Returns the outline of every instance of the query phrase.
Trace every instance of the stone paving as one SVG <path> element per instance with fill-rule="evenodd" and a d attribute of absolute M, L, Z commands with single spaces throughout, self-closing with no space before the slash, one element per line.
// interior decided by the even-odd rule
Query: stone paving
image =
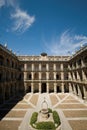
<path fill-rule="evenodd" d="M 58 98 L 54 95 L 56 94 L 52 94 L 51 96 L 50 94 L 51 103 L 52 101 L 52 106 L 57 105 L 55 104 L 59 101 Z"/>
<path fill-rule="evenodd" d="M 86 120 L 82 120 L 81 119 L 77 120 L 70 120 L 69 122 L 73 130 L 87 130 L 87 118 Z"/>
<path fill-rule="evenodd" d="M 38 94 L 40 93 L 31 94 L 33 93 L 29 93 L 22 97 L 23 98 L 17 97 L 11 100 L 2 107 L 0 107 L 0 130 L 30 130 L 29 123 L 29 119 L 33 111 L 39 111 L 41 108 L 41 103 L 43 102 L 44 98 L 44 96 L 47 102 L 49 107 L 58 111 L 62 124 L 62 130 L 87 130 L 87 104 L 85 103 L 79 98 L 72 94 L 62 93 L 57 93 L 57 94 L 52 93 L 48 94 L 46 93 Z"/>
<path fill-rule="evenodd" d="M 72 94 L 70 95 L 69 93 L 68 95 L 66 94 L 62 96 L 62 94 L 55 94 L 56 97 L 57 95 L 60 99 L 59 102 L 56 102 L 56 105 L 52 106 L 54 107 L 52 108 L 61 109 L 64 115 L 64 116 L 68 122 L 72 129 L 73 130 L 87 130 L 87 104 L 86 104 L 80 99 L 74 95 Z"/>
<path fill-rule="evenodd" d="M 20 125 L 21 121 L 16 121 L 12 120 L 14 121 L 10 120 L 6 121 L 8 120 L 3 120 L 1 121 L 0 122 L 0 130 L 17 130 L 19 125 Z"/>
<path fill-rule="evenodd" d="M 5 103 L 3 107 L 0 107 L 0 120 L 1 118 L 0 123 L 0 130 L 18 130 L 18 128 L 20 125 L 26 113 L 29 109 L 34 109 L 33 105 L 32 105 L 31 101 L 28 100 L 32 98 L 32 99 L 36 98 L 35 100 L 34 102 L 36 105 L 38 98 L 37 99 L 36 96 L 37 95 L 27 94 L 21 99 L 19 98 L 21 97 L 16 97 L 8 102 L 9 103 Z"/>

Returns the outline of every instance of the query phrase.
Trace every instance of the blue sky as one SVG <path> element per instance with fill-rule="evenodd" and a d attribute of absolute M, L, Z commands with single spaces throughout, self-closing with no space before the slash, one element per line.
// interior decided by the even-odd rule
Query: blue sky
<path fill-rule="evenodd" d="M 73 54 L 80 46 L 85 44 L 86 42 L 87 44 L 87 0 L 0 0 L 0 43 L 4 45 L 5 44 L 7 44 L 8 48 L 14 50 L 12 51 L 17 53 L 15 54 L 30 55 L 39 55 L 43 52 L 49 53 L 47 54 L 50 55 L 64 55 Z"/>

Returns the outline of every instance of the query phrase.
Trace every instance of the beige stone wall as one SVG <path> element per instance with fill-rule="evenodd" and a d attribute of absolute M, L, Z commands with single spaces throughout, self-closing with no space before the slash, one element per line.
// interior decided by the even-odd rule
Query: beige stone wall
<path fill-rule="evenodd" d="M 0 45 L 0 93 L 1 93 L 0 97 L 0 101 L 1 103 L 9 99 L 13 96 L 19 92 L 37 92 L 43 93 L 44 92 L 68 92 L 73 93 L 80 97 L 81 98 L 86 99 L 87 97 L 87 47 L 84 48 L 79 51 L 74 55 L 70 57 L 68 56 L 46 56 L 48 55 L 42 56 L 43 55 L 37 56 L 18 56 L 18 57 L 6 48 Z"/>
<path fill-rule="evenodd" d="M 21 82 L 21 78 L 20 74 L 24 72 L 20 72 L 19 63 L 19 62 L 16 56 L 10 51 L 4 47 L 2 46 L 0 46 L 0 103 L 3 103 L 8 100 L 14 96 L 15 96 L 16 93 L 16 96 L 18 92 L 19 93 L 21 89 L 20 90 L 21 85 L 20 87 Z"/>

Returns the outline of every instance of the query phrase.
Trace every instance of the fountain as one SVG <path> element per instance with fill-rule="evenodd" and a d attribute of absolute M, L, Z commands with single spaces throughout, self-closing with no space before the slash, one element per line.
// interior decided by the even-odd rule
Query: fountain
<path fill-rule="evenodd" d="M 47 119 L 49 116 L 48 105 L 45 99 L 45 98 L 44 96 L 44 100 L 41 105 L 41 114 L 42 118 Z"/>
<path fill-rule="evenodd" d="M 39 129 L 37 130 L 42 129 L 52 129 L 56 130 L 58 127 L 58 130 L 61 130 L 60 124 L 61 124 L 59 116 L 57 112 L 58 111 L 52 111 L 52 109 L 48 108 L 48 104 L 44 96 L 44 99 L 42 103 L 41 104 L 41 110 L 38 112 L 33 112 L 30 120 L 31 129 L 34 128 L 35 129 Z"/>

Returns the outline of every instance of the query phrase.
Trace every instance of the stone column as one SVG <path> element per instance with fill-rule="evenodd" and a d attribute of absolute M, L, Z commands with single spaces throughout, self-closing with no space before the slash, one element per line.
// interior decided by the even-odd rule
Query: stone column
<path fill-rule="evenodd" d="M 54 72 L 54 80 L 56 80 L 56 72 Z"/>
<path fill-rule="evenodd" d="M 53 69 L 55 72 L 56 70 L 56 64 L 54 64 Z"/>
<path fill-rule="evenodd" d="M 82 100 L 82 96 L 80 88 L 78 84 L 77 83 L 78 91 L 78 95 Z"/>
<path fill-rule="evenodd" d="M 41 83 L 39 83 L 39 93 L 41 93 Z"/>
<path fill-rule="evenodd" d="M 84 70 L 82 70 L 82 77 L 83 81 L 86 80 L 86 76 Z"/>
<path fill-rule="evenodd" d="M 74 92 L 73 92 L 76 96 L 77 94 L 77 90 L 76 92 L 75 84 L 73 84 L 73 88 Z"/>
<path fill-rule="evenodd" d="M 73 80 L 75 80 L 75 75 L 73 71 Z"/>
<path fill-rule="evenodd" d="M 87 94 L 85 86 L 83 84 L 83 90 L 84 96 L 84 100 L 87 100 Z"/>
<path fill-rule="evenodd" d="M 63 70 L 64 66 L 63 67 L 63 63 L 61 63 L 61 70 Z"/>
<path fill-rule="evenodd" d="M 39 65 L 39 71 L 41 71 L 41 62 Z"/>
<path fill-rule="evenodd" d="M 68 68 L 70 71 L 70 65 L 68 63 Z"/>
<path fill-rule="evenodd" d="M 49 83 L 47 83 L 47 93 L 49 93 Z"/>
<path fill-rule="evenodd" d="M 39 72 L 39 80 L 41 80 L 41 72 Z"/>
<path fill-rule="evenodd" d="M 24 65 L 24 69 L 26 72 L 27 68 L 27 63 L 25 63 Z"/>
<path fill-rule="evenodd" d="M 75 69 L 74 64 L 72 64 L 72 69 Z"/>
<path fill-rule="evenodd" d="M 77 72 L 77 79 L 80 80 L 80 77 L 78 71 Z"/>
<path fill-rule="evenodd" d="M 8 89 L 9 99 L 11 95 L 10 90 L 10 83 Z"/>
<path fill-rule="evenodd" d="M 32 76 L 32 80 L 34 80 L 34 72 L 31 72 Z"/>
<path fill-rule="evenodd" d="M 46 72 L 46 79 L 49 80 L 49 72 Z"/>
<path fill-rule="evenodd" d="M 27 72 L 24 72 L 24 80 L 27 80 Z"/>
<path fill-rule="evenodd" d="M 85 65 L 83 59 L 81 59 L 81 64 L 83 68 Z"/>
<path fill-rule="evenodd" d="M 34 71 L 34 64 L 32 62 L 32 71 Z"/>
<path fill-rule="evenodd" d="M 6 78 L 6 71 L 3 71 L 3 79 L 5 82 Z"/>
<path fill-rule="evenodd" d="M 54 93 L 58 92 L 57 91 L 56 85 L 57 86 L 55 82 L 54 84 Z"/>
<path fill-rule="evenodd" d="M 69 92 L 72 93 L 73 92 L 72 87 L 70 82 L 69 84 Z"/>
<path fill-rule="evenodd" d="M 61 80 L 64 80 L 64 72 L 61 72 Z"/>
<path fill-rule="evenodd" d="M 76 62 L 76 68 L 78 68 L 79 67 L 77 61 Z"/>
<path fill-rule="evenodd" d="M 49 66 L 47 62 L 46 66 L 46 70 L 49 71 Z"/>
<path fill-rule="evenodd" d="M 64 83 L 61 83 L 61 88 L 63 94 L 64 92 Z"/>
<path fill-rule="evenodd" d="M 14 94 L 14 97 L 16 93 L 16 89 L 14 85 L 12 85 L 13 96 Z M 25 83 L 24 85 L 24 94 L 25 92 Z"/>
<path fill-rule="evenodd" d="M 26 94 L 27 87 L 27 83 L 24 83 L 24 88 L 25 86 L 24 90 L 25 88 L 25 92 Z"/>
<path fill-rule="evenodd" d="M 3 100 L 3 104 L 5 101 L 5 87 L 2 87 L 2 92 Z"/>
<path fill-rule="evenodd" d="M 69 71 L 68 74 L 69 80 L 72 80 L 71 73 Z"/>
<path fill-rule="evenodd" d="M 32 87 L 34 87 L 32 82 L 31 85 L 31 92 L 33 93 L 34 92 L 34 88 Z"/>
<path fill-rule="evenodd" d="M 61 62 L 61 80 L 64 80 L 64 75 L 63 68 L 63 64 Z"/>

